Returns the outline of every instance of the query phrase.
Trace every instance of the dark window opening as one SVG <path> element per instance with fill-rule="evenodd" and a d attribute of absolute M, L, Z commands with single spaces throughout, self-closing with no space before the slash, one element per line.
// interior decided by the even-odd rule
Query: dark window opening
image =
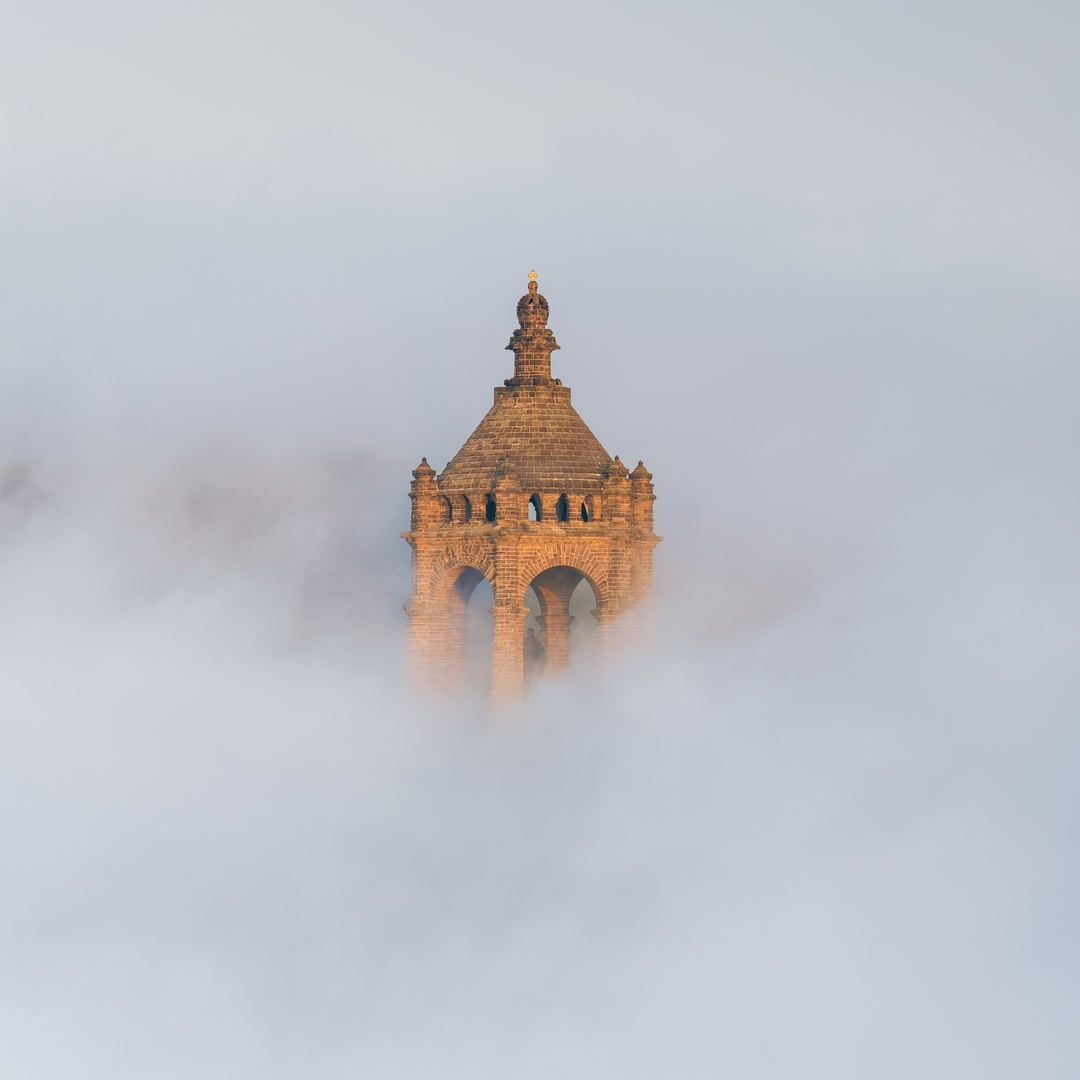
<path fill-rule="evenodd" d="M 587 505 L 584 501 L 581 506 L 581 519 L 584 523 L 589 521 L 589 513 Z"/>
<path fill-rule="evenodd" d="M 443 521 L 453 521 L 453 504 L 449 498 L 443 497 L 443 503 L 444 505 L 443 510 L 444 512 Z"/>
<path fill-rule="evenodd" d="M 496 501 L 492 495 L 488 495 L 486 505 L 486 518 L 487 522 L 492 523 L 496 520 Z"/>
<path fill-rule="evenodd" d="M 533 494 L 529 501 L 528 516 L 528 520 L 533 521 L 541 521 L 541 502 L 538 494 Z"/>
<path fill-rule="evenodd" d="M 568 502 L 566 494 L 560 496 L 556 504 L 556 517 L 558 521 L 564 522 L 568 520 Z"/>
<path fill-rule="evenodd" d="M 463 497 L 465 506 L 465 520 L 467 521 L 471 520 L 473 511 L 471 501 L 467 497 Z"/>

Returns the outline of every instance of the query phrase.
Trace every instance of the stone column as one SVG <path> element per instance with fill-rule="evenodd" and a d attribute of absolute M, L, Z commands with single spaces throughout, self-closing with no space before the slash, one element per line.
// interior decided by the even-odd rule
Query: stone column
<path fill-rule="evenodd" d="M 564 670 L 569 663 L 569 631 L 575 617 L 566 612 L 538 615 L 537 620 L 541 627 L 544 638 L 546 669 L 548 673 L 554 675 Z"/>
<path fill-rule="evenodd" d="M 408 683 L 411 689 L 426 692 L 434 691 L 438 684 L 437 670 L 442 667 L 440 651 L 436 647 L 438 632 L 435 619 L 430 611 L 425 610 L 413 599 L 405 607 L 402 613 L 408 621 L 406 670 Z"/>
<path fill-rule="evenodd" d="M 598 654 L 602 660 L 608 661 L 614 658 L 621 652 L 624 645 L 623 637 L 624 623 L 622 616 L 625 614 L 616 606 L 607 605 L 593 611 L 595 624 Z"/>
<path fill-rule="evenodd" d="M 492 609 L 494 624 L 494 650 L 492 676 L 492 699 L 495 704 L 511 703 L 521 698 L 524 688 L 524 623 L 529 611 L 524 605 L 496 604 Z"/>
<path fill-rule="evenodd" d="M 464 663 L 467 644 L 464 617 L 457 609 L 440 610 L 430 604 L 420 604 L 413 601 L 406 605 L 405 614 L 409 621 L 408 638 L 408 669 L 410 685 L 416 690 L 426 693 L 452 694 L 460 689 L 463 681 Z"/>
<path fill-rule="evenodd" d="M 520 699 L 524 690 L 524 624 L 528 611 L 519 592 L 519 535 L 512 527 L 499 529 L 495 544 L 494 603 L 492 610 L 494 625 L 494 649 L 492 675 L 492 700 L 498 704 Z"/>

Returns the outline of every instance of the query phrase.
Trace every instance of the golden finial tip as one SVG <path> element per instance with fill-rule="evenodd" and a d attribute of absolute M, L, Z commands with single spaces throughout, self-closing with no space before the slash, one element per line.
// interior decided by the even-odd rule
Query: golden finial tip
<path fill-rule="evenodd" d="M 536 282 L 538 278 L 538 274 L 535 270 L 531 270 L 528 275 L 530 281 Z"/>

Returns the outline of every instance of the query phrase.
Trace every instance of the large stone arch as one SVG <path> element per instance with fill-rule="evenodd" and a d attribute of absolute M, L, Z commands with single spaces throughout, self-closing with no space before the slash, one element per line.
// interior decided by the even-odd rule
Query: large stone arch
<path fill-rule="evenodd" d="M 427 685 L 445 690 L 461 690 L 465 683 L 465 664 L 468 653 L 468 625 L 469 602 L 477 586 L 484 580 L 493 585 L 493 560 L 468 556 L 462 558 L 461 553 L 447 552 L 436 561 L 429 578 L 429 586 L 422 603 L 410 611 L 414 668 Z"/>
<path fill-rule="evenodd" d="M 531 570 L 554 560 L 548 558 L 531 560 L 522 576 L 525 583 L 522 590 L 522 598 L 530 587 L 536 596 L 540 610 L 536 618 L 540 631 L 539 642 L 542 647 L 539 651 L 539 657 L 549 673 L 558 673 L 568 665 L 570 658 L 570 629 L 576 618 L 571 612 L 571 600 L 580 583 L 587 583 L 599 608 L 601 592 L 595 576 L 582 569 L 580 559 L 577 566 L 568 565 L 568 561 L 558 561 L 530 576 Z M 529 665 L 531 644 L 526 641 L 526 679 L 530 678 Z"/>
<path fill-rule="evenodd" d="M 470 569 L 475 571 L 485 578 L 494 590 L 495 585 L 494 560 L 492 552 L 477 545 L 451 545 L 433 559 L 429 580 L 432 598 L 446 596 L 448 588 L 453 584 L 455 573 Z"/>
<path fill-rule="evenodd" d="M 566 567 L 577 572 L 588 581 L 600 607 L 604 606 L 609 600 L 607 561 L 594 552 L 583 548 L 580 544 L 566 543 L 550 548 L 526 561 L 520 567 L 517 593 L 523 603 L 526 591 L 537 577 L 546 571 L 561 567 Z"/>
<path fill-rule="evenodd" d="M 490 574 L 471 564 L 458 562 L 442 570 L 435 579 L 432 587 L 431 598 L 438 602 L 445 603 L 452 600 L 456 593 L 466 604 L 472 591 L 481 580 L 486 580 L 494 588 L 493 578 Z"/>

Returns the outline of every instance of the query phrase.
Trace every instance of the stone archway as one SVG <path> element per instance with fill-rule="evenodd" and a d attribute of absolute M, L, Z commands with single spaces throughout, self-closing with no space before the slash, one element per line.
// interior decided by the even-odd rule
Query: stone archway
<path fill-rule="evenodd" d="M 587 577 L 582 577 L 570 599 L 570 613 L 573 618 L 570 628 L 570 637 L 569 650 L 571 667 L 579 663 L 594 663 L 597 658 L 598 599 L 595 590 Z"/>
<path fill-rule="evenodd" d="M 491 585 L 490 576 L 475 566 L 447 559 L 443 566 L 435 568 L 434 579 L 429 592 L 421 598 L 414 598 L 407 609 L 413 628 L 411 636 L 413 659 L 419 682 L 433 689 L 456 691 L 463 689 L 468 679 L 470 601 L 481 582 Z"/>
<path fill-rule="evenodd" d="M 598 595 L 598 587 L 589 575 L 572 566 L 559 565 L 545 568 L 528 583 L 539 603 L 539 613 L 536 617 L 543 649 L 544 668 L 548 674 L 556 675 L 567 667 L 570 659 L 571 627 L 576 617 L 571 611 L 571 600 L 582 581 L 587 583 L 595 599 Z M 525 659 L 528 665 L 528 648 Z"/>
<path fill-rule="evenodd" d="M 464 641 L 463 686 L 469 696 L 486 697 L 490 695 L 494 655 L 494 624 L 493 619 L 494 593 L 486 577 L 481 577 L 473 586 L 466 604 L 464 623 Z"/>

